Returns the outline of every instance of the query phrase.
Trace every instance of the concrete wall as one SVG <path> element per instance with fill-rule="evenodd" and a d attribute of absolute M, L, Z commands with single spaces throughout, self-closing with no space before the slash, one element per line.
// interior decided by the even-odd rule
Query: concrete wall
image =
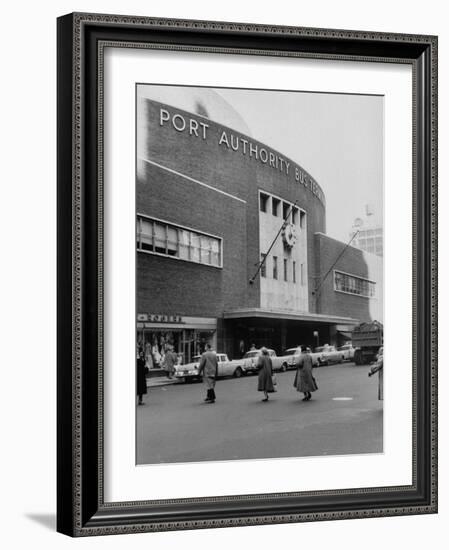
<path fill-rule="evenodd" d="M 283 309 L 295 311 L 308 311 L 308 305 L 307 234 L 306 213 L 302 215 L 303 222 L 301 227 L 299 210 L 297 213 L 294 225 L 297 238 L 292 248 L 285 247 L 282 234 L 274 241 L 278 233 L 283 222 L 282 211 L 282 201 L 278 207 L 278 216 L 273 215 L 272 205 L 273 197 L 269 197 L 267 204 L 267 212 L 259 211 L 260 243 L 260 249 L 262 253 L 266 252 L 273 242 L 274 244 L 266 261 L 265 277 L 261 277 L 260 283 L 261 287 L 261 307 L 268 309 Z M 276 280 L 273 275 L 273 267 L 274 257 L 277 257 L 277 267 L 278 275 Z M 284 258 L 287 262 L 287 282 L 284 277 Z M 295 263 L 296 281 L 293 280 L 293 263 Z M 301 269 L 304 275 L 301 281 Z M 290 215 L 289 223 L 293 221 Z"/>

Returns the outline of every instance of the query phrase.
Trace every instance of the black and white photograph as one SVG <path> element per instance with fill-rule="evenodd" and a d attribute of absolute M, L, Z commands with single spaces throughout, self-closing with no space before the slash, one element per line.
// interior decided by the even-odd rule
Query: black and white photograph
<path fill-rule="evenodd" d="M 384 104 L 383 95 L 181 86 L 138 83 L 136 89 L 136 461 L 137 465 L 371 454 L 383 453 L 383 389 Z"/>

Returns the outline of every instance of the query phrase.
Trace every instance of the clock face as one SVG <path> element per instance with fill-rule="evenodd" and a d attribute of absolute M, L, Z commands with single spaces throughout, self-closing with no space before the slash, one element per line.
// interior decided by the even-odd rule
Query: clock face
<path fill-rule="evenodd" d="M 297 238 L 296 227 L 292 224 L 287 224 L 284 229 L 283 232 L 283 237 L 284 245 L 289 248 L 292 248 L 296 242 Z"/>

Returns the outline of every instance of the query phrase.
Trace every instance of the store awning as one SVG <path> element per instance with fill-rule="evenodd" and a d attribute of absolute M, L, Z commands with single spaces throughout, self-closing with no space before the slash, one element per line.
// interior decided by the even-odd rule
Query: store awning
<path fill-rule="evenodd" d="M 238 309 L 227 311 L 225 311 L 223 315 L 224 319 L 260 318 L 271 319 L 280 319 L 322 324 L 341 324 L 354 326 L 359 324 L 359 320 L 353 318 L 306 312 L 297 312 L 289 310 L 254 308 L 249 308 L 247 309 Z"/>

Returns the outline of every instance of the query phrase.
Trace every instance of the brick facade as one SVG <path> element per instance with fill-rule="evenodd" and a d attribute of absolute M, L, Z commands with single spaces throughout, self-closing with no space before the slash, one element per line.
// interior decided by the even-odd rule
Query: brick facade
<path fill-rule="evenodd" d="M 218 316 L 226 309 L 237 307 L 260 307 L 260 291 L 258 278 L 252 286 L 247 283 L 255 271 L 260 255 L 258 240 L 259 228 L 259 190 L 276 194 L 291 202 L 298 200 L 298 205 L 307 212 L 308 267 L 310 279 L 315 270 L 313 250 L 313 236 L 316 231 L 325 231 L 325 207 L 322 200 L 295 179 L 294 169 L 299 166 L 289 159 L 281 157 L 290 163 L 290 173 L 278 170 L 219 142 L 223 130 L 237 138 L 250 141 L 254 146 L 275 153 L 272 149 L 254 139 L 194 114 L 146 99 L 140 99 L 139 112 L 144 120 L 139 122 L 139 128 L 145 138 L 139 146 L 137 168 L 137 212 L 223 237 L 224 260 L 222 273 L 213 268 L 168 259 L 155 258 L 143 253 L 138 253 L 138 309 L 174 312 L 178 304 L 191 315 L 205 314 L 205 307 L 201 303 L 209 303 L 207 310 L 213 316 Z M 161 125 L 161 109 L 169 113 L 172 120 L 175 115 L 180 115 L 186 123 L 185 131 L 177 131 L 169 120 Z M 205 140 L 199 126 L 198 136 L 189 132 L 190 118 L 208 125 Z M 196 180 L 239 199 L 240 201 L 191 181 Z M 163 295 L 164 281 L 171 296 L 170 301 Z M 179 285 L 172 285 L 179 272 Z M 158 288 L 158 294 L 149 292 L 151 288 Z M 181 118 L 178 118 L 178 128 L 182 127 Z M 314 303 L 310 295 L 309 304 Z"/>
<path fill-rule="evenodd" d="M 382 280 L 382 259 L 351 246 L 346 247 L 347 244 L 320 233 L 314 235 L 314 248 L 317 270 L 316 289 L 321 281 L 321 286 L 316 295 L 319 313 L 334 315 L 338 315 L 355 318 L 362 322 L 376 319 L 381 322 L 383 293 Z M 376 282 L 376 295 L 370 298 L 336 291 L 334 287 L 334 269 L 362 278 Z M 333 268 L 324 281 L 323 279 L 330 268 Z"/>

